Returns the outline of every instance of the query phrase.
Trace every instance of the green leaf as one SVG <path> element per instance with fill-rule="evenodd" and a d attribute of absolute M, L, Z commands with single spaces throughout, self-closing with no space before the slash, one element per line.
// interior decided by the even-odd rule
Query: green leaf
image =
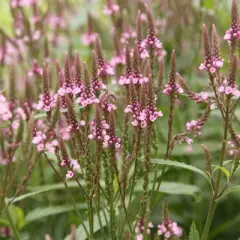
<path fill-rule="evenodd" d="M 84 106 L 75 105 L 74 108 L 75 111 L 79 110 L 84 108 Z M 60 112 L 68 112 L 68 109 L 65 109 Z"/>
<path fill-rule="evenodd" d="M 49 152 L 44 153 L 46 154 L 49 159 L 54 161 L 58 162 L 57 158 L 55 153 Z"/>
<path fill-rule="evenodd" d="M 11 123 L 12 122 L 8 121 L 7 122 L 1 125 L 0 124 L 0 129 L 3 128 L 4 128 L 8 127 Z"/>
<path fill-rule="evenodd" d="M 234 226 L 239 226 L 240 220 L 240 214 L 236 215 L 236 217 L 234 217 L 230 219 L 229 219 L 221 224 L 219 224 L 212 230 L 211 231 L 209 238 L 209 240 L 212 240 L 217 239 L 217 236 L 223 233 L 223 234 L 230 230 L 231 228 L 232 230 Z"/>
<path fill-rule="evenodd" d="M 215 167 L 215 170 L 214 168 L 213 173 L 217 170 L 221 170 L 225 175 L 226 176 L 228 181 L 229 181 L 230 175 L 230 171 L 224 167 L 223 167 L 216 165 L 211 165 Z"/>
<path fill-rule="evenodd" d="M 35 120 L 40 119 L 48 116 L 47 115 L 45 112 L 44 112 L 40 112 L 42 113 L 37 113 L 39 114 L 34 115 L 34 119 L 37 119 Z"/>
<path fill-rule="evenodd" d="M 29 187 L 26 189 L 30 191 L 31 192 L 22 195 L 18 197 L 15 198 L 12 203 L 14 203 L 22 200 L 29 197 L 32 197 L 41 193 L 43 193 L 49 191 L 60 190 L 65 188 L 64 184 L 62 183 L 55 183 L 57 184 L 42 185 L 44 186 L 34 187 Z M 74 181 L 68 181 L 67 184 L 69 188 L 77 188 L 80 186 Z M 82 180 L 80 180 L 80 182 L 84 187 L 84 181 Z M 102 180 L 101 182 L 101 186 L 104 186 L 105 183 Z M 11 201 L 11 198 L 5 200 L 8 202 Z"/>
<path fill-rule="evenodd" d="M 45 217 L 62 213 L 72 211 L 74 210 L 74 207 L 69 204 L 68 205 L 58 206 L 53 206 L 42 208 L 37 208 L 27 214 L 25 218 L 25 225 L 30 223 L 31 222 L 41 219 Z M 80 204 L 76 204 L 76 207 L 79 209 L 87 208 L 87 204 L 82 204 L 82 203 Z"/>
<path fill-rule="evenodd" d="M 119 188 L 118 180 L 116 175 L 114 176 L 113 185 L 114 193 L 118 192 Z"/>
<path fill-rule="evenodd" d="M 193 221 L 191 226 L 189 236 L 189 240 L 200 240 L 200 237 L 194 221 Z"/>
<path fill-rule="evenodd" d="M 191 185 L 177 182 L 173 182 L 163 181 L 161 184 L 159 191 L 160 192 L 170 194 L 176 195 L 174 194 L 181 195 L 190 195 L 195 196 L 196 194 L 201 192 L 201 190 L 198 186 L 194 185 Z M 136 191 L 142 191 L 143 181 L 141 180 L 142 181 L 138 181 L 138 183 L 136 187 L 135 188 Z M 150 183 L 149 186 L 150 190 L 152 187 L 153 183 Z"/>
<path fill-rule="evenodd" d="M 9 221 L 8 220 L 4 218 L 0 218 L 0 225 L 9 226 Z"/>
<path fill-rule="evenodd" d="M 9 212 L 13 219 L 13 221 L 16 227 L 19 229 L 23 228 L 23 227 L 25 223 L 23 210 L 21 208 L 14 205 L 12 205 L 8 207 Z"/>
<path fill-rule="evenodd" d="M 81 240 L 87 239 L 87 236 L 81 224 L 76 230 L 76 239 L 83 239 Z M 100 227 L 97 215 L 95 214 L 93 218 L 94 226 L 94 230 L 93 228 L 94 232 L 95 232 L 99 231 Z M 102 221 L 102 225 L 105 226 L 107 224 L 103 211 L 100 211 L 100 217 Z M 85 220 L 84 222 L 88 231 L 89 231 L 89 225 L 88 220 Z M 69 236 L 71 235 L 67 236 L 64 240 L 71 240 L 71 236 Z"/>
<path fill-rule="evenodd" d="M 182 162 L 172 161 L 173 160 L 156 159 L 152 159 L 151 162 L 157 164 L 161 165 L 165 165 L 175 167 L 181 168 L 192 171 L 193 172 L 195 172 L 201 175 L 207 179 L 210 184 L 210 179 L 208 175 L 202 170 L 194 166 L 186 164 Z"/>
<path fill-rule="evenodd" d="M 223 162 L 223 166 L 227 165 L 233 162 L 235 160 L 226 160 Z"/>
<path fill-rule="evenodd" d="M 47 117 L 47 116 L 46 112 L 41 112 L 39 113 L 35 115 L 34 114 L 34 119 L 39 119 Z M 85 108 L 83 106 L 75 105 L 74 108 L 74 110 L 79 110 Z M 61 112 L 66 112 L 69 110 L 65 109 Z"/>
<path fill-rule="evenodd" d="M 201 192 L 200 188 L 198 186 L 175 182 L 162 182 L 161 186 L 159 191 L 162 192 L 170 194 L 188 195 L 195 195 L 197 193 Z"/>
<path fill-rule="evenodd" d="M 222 197 L 231 193 L 238 192 L 240 192 L 240 185 L 236 185 L 238 186 L 234 186 L 226 190 L 222 196 Z"/>
<path fill-rule="evenodd" d="M 87 236 L 81 224 L 76 230 L 76 239 L 80 239 L 82 240 L 87 239 Z M 107 220 L 109 223 L 109 214 L 105 212 L 105 215 L 103 211 L 99 211 L 101 212 L 99 213 L 102 223 L 102 225 L 103 227 L 107 225 Z M 94 227 L 93 231 L 94 233 L 100 230 L 100 227 L 98 218 L 97 214 L 94 214 L 93 220 L 94 222 Z M 88 231 L 89 231 L 89 222 L 90 221 L 86 220 L 84 222 Z M 63 240 L 71 240 L 71 236 L 69 235 Z M 119 213 L 118 209 L 116 209 L 116 215 L 120 214 Z M 134 201 L 134 198 L 133 199 Z"/>
<path fill-rule="evenodd" d="M 64 189 L 65 187 L 63 183 L 56 183 L 58 184 L 53 184 L 47 185 L 36 187 L 30 187 L 27 189 L 33 191 L 15 198 L 13 201 L 14 202 L 12 203 L 17 202 L 29 197 L 34 196 L 41 193 L 49 191 Z M 70 181 L 66 184 L 68 184 L 68 187 L 78 187 L 78 184 L 74 181 Z M 7 201 L 11 201 L 11 199 L 7 199 Z"/>

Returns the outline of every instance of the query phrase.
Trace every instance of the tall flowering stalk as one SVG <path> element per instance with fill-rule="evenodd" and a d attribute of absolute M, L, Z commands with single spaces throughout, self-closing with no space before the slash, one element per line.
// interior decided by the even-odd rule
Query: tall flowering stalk
<path fill-rule="evenodd" d="M 54 95 L 51 91 L 50 93 L 49 86 L 49 79 L 48 74 L 47 67 L 48 66 L 44 65 L 43 70 L 43 91 L 41 95 L 40 94 L 40 99 L 37 106 L 37 109 L 42 110 L 44 110 L 47 114 L 49 121 L 51 117 L 51 110 L 56 104 L 56 95 Z"/>
<path fill-rule="evenodd" d="M 229 32 L 227 32 L 227 38 L 229 38 L 230 44 L 230 58 L 229 71 L 227 81 L 227 86 L 225 91 L 220 91 L 224 93 L 223 103 L 218 105 L 220 109 L 223 116 L 223 136 L 221 152 L 220 158 L 219 167 L 222 167 L 225 159 L 227 144 L 227 140 L 229 132 L 229 128 L 231 125 L 231 111 L 235 111 L 232 99 L 233 96 L 236 92 L 236 84 L 235 86 L 236 78 L 236 73 L 237 69 L 236 64 L 236 57 L 233 55 L 235 50 L 235 40 L 238 36 L 236 30 L 239 26 L 238 6 L 235 0 L 233 0 L 232 5 L 231 24 L 231 28 Z M 219 171 L 215 182 L 214 182 L 212 198 L 209 209 L 207 218 L 202 236 L 202 240 L 207 240 L 209 232 L 215 211 L 217 202 L 217 200 L 227 188 L 228 184 L 221 190 L 222 173 L 223 172 Z M 227 88 L 232 89 L 228 92 Z M 233 35 L 230 34 L 232 31 Z M 217 99 L 217 94 L 216 97 Z"/>

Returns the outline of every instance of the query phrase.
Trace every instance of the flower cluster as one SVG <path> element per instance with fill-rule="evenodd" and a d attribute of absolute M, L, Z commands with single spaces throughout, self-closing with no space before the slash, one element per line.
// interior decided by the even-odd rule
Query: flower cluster
<path fill-rule="evenodd" d="M 39 130 L 35 132 L 34 132 L 33 136 L 32 143 L 36 145 L 37 147 L 38 152 L 40 152 L 45 151 L 54 153 L 55 151 L 55 149 L 58 145 L 58 141 L 55 139 L 50 140 L 48 139 L 46 134 L 43 132 Z"/>
<path fill-rule="evenodd" d="M 121 76 L 119 82 L 120 85 L 129 85 L 131 81 L 134 85 L 141 85 L 148 82 L 148 78 L 144 76 L 143 75 L 140 71 L 139 56 L 139 51 L 137 45 L 136 45 L 134 50 L 133 51 L 133 56 L 132 58 L 130 57 L 128 51 L 130 51 L 126 49 L 126 58 L 128 62 L 128 63 L 126 66 L 125 72 L 124 76 Z"/>
<path fill-rule="evenodd" d="M 229 148 L 228 151 L 231 156 L 237 156 L 240 152 L 238 145 L 239 145 L 240 139 L 240 134 L 239 134 L 237 135 L 236 136 L 236 140 L 239 142 L 237 142 L 234 140 L 232 140 L 228 141 Z"/>
<path fill-rule="evenodd" d="M 96 40 L 97 36 L 97 33 L 93 32 L 87 32 L 83 34 L 81 38 L 82 41 L 84 45 L 85 45 L 89 46 L 94 44 Z"/>
<path fill-rule="evenodd" d="M 202 134 L 201 133 L 200 131 L 202 127 L 199 121 L 193 120 L 192 120 L 186 123 L 186 131 L 191 132 L 198 132 L 198 135 Z"/>
<path fill-rule="evenodd" d="M 167 83 L 164 88 L 163 93 L 166 95 L 171 95 L 173 93 L 179 93 L 179 94 L 183 93 L 183 89 L 181 88 L 179 84 L 176 83 L 172 84 Z"/>
<path fill-rule="evenodd" d="M 208 71 L 212 73 L 215 73 L 218 69 L 222 68 L 224 60 L 224 59 L 214 57 L 213 55 L 212 57 L 208 58 L 210 57 L 205 58 L 204 63 L 202 63 L 199 67 L 200 70 L 204 70 Z"/>
<path fill-rule="evenodd" d="M 76 102 L 80 104 L 85 107 L 86 106 L 96 103 L 99 103 L 99 100 L 94 93 L 93 89 L 90 87 L 84 86 L 80 95 L 81 96 L 77 98 Z"/>
<path fill-rule="evenodd" d="M 208 94 L 206 92 L 202 92 L 199 94 L 192 91 L 191 90 L 188 85 L 181 76 L 177 73 L 177 77 L 180 85 L 183 90 L 185 95 L 190 99 L 196 102 L 196 103 L 207 102 L 209 101 Z"/>
<path fill-rule="evenodd" d="M 38 103 L 36 108 L 39 110 L 43 110 L 47 112 L 48 112 L 53 108 L 56 106 L 56 101 L 57 97 L 56 94 L 54 94 L 50 92 L 44 92 L 44 93 L 40 95 L 40 99 Z"/>
<path fill-rule="evenodd" d="M 68 54 L 65 55 L 64 70 L 64 80 L 61 87 L 59 88 L 58 93 L 60 96 L 64 96 L 66 94 L 72 94 L 74 90 L 74 86 L 75 87 L 71 77 L 70 66 L 70 62 Z"/>
<path fill-rule="evenodd" d="M 238 97 L 240 96 L 240 92 L 236 83 L 236 79 L 237 65 L 237 59 L 235 55 L 230 61 L 230 68 L 228 76 L 229 77 L 225 80 L 224 80 L 222 84 L 219 88 L 219 92 L 224 93 L 227 95 L 234 95 Z"/>
<path fill-rule="evenodd" d="M 13 8 L 22 7 L 31 6 L 37 4 L 38 0 L 12 0 L 11 3 L 11 7 Z"/>
<path fill-rule="evenodd" d="M 104 113 L 110 113 L 111 111 L 115 111 L 117 108 L 115 104 L 111 102 L 109 102 L 109 98 L 112 96 L 108 94 L 104 94 L 100 99 L 100 103 L 101 109 L 102 109 Z"/>
<path fill-rule="evenodd" d="M 37 60 L 34 60 L 30 71 L 28 72 L 28 76 L 30 77 L 34 76 L 38 77 L 42 77 L 43 71 L 43 69 L 39 64 Z"/>
<path fill-rule="evenodd" d="M 62 17 L 63 16 L 57 15 L 49 14 L 47 18 L 46 19 L 46 24 L 48 24 L 52 29 L 56 29 L 60 28 L 62 29 L 66 28 L 67 24 L 66 20 Z"/>
<path fill-rule="evenodd" d="M 66 178 L 69 179 L 70 179 L 76 175 L 80 170 L 81 169 L 80 165 L 78 161 L 74 159 L 71 159 L 67 151 L 64 143 L 62 138 L 60 138 L 59 141 L 60 148 L 62 159 L 60 163 L 61 168 L 62 167 L 66 167 L 68 170 L 66 174 Z"/>
<path fill-rule="evenodd" d="M 226 33 L 224 37 L 224 39 L 228 41 L 230 44 L 236 41 L 236 40 L 240 40 L 240 23 L 238 10 L 237 1 L 234 0 L 232 3 L 231 16 L 231 20 L 230 29 L 226 31 Z"/>
<path fill-rule="evenodd" d="M 110 76 L 114 75 L 115 72 L 114 71 L 113 67 L 109 64 L 104 61 L 99 61 L 98 64 L 98 75 L 103 78 L 107 77 L 105 76 Z"/>
<path fill-rule="evenodd" d="M 91 133 L 88 137 L 90 138 L 88 139 L 94 139 L 100 141 L 102 141 L 102 143 L 107 135 L 107 131 L 109 128 L 109 124 L 106 123 L 106 120 L 102 120 L 101 122 L 97 124 L 96 120 L 93 120 L 91 123 Z"/>
<path fill-rule="evenodd" d="M 127 106 L 124 111 L 126 113 L 131 113 L 132 115 L 132 124 L 135 128 L 136 127 L 140 126 L 141 128 L 145 128 L 150 121 L 153 122 L 159 117 L 162 117 L 163 115 L 161 111 L 157 111 L 156 107 L 152 106 L 153 107 L 147 107 L 143 109 L 141 109 L 141 105 L 137 102 Z"/>
<path fill-rule="evenodd" d="M 12 235 L 12 232 L 9 227 L 5 226 L 2 226 L 0 229 L 0 236 L 3 238 L 8 238 L 12 237 L 13 233 Z"/>
<path fill-rule="evenodd" d="M 106 89 L 106 85 L 104 84 L 103 83 L 99 78 L 98 74 L 97 57 L 95 51 L 92 51 L 92 77 L 90 87 L 93 91 L 93 92 L 95 95 L 99 95 L 101 90 Z"/>
<path fill-rule="evenodd" d="M 204 61 L 199 67 L 200 70 L 204 70 L 212 74 L 222 68 L 224 62 L 224 58 L 223 60 L 220 55 L 219 38 L 214 25 L 213 24 L 212 33 L 212 42 L 213 42 L 211 47 L 210 49 L 209 39 L 206 27 L 207 26 L 203 25 L 203 31 L 204 51 Z"/>
<path fill-rule="evenodd" d="M 204 125 L 206 122 L 209 116 L 211 111 L 211 107 L 209 106 L 208 105 L 200 119 L 198 120 L 192 120 L 186 123 L 186 131 L 189 132 L 197 133 L 197 135 L 201 135 L 201 130 Z"/>
<path fill-rule="evenodd" d="M 133 39 L 135 39 L 136 35 L 136 32 L 134 30 L 130 29 L 126 29 L 126 30 L 122 32 L 120 40 L 121 43 L 125 43 L 130 40 Z"/>
<path fill-rule="evenodd" d="M 139 102 L 135 101 L 128 105 L 127 106 L 124 111 L 126 113 L 131 113 L 132 115 L 132 122 L 131 122 L 134 127 L 141 126 L 143 128 L 145 128 L 147 124 L 146 120 L 146 115 L 145 111 L 141 111 L 141 107 Z"/>
<path fill-rule="evenodd" d="M 109 124 L 105 121 L 107 120 L 103 120 L 99 123 L 97 123 L 94 119 L 91 123 L 91 134 L 88 136 L 90 140 L 91 139 L 97 140 L 102 142 L 104 148 L 111 147 L 109 146 L 113 146 L 117 149 L 120 148 L 121 144 L 121 140 L 116 135 L 111 133 Z"/>
<path fill-rule="evenodd" d="M 103 56 L 102 49 L 99 37 L 97 37 L 95 44 L 97 58 L 98 70 L 98 76 L 103 78 L 104 79 L 109 76 L 111 76 L 115 74 L 114 70 L 112 66 L 106 62 Z"/>
<path fill-rule="evenodd" d="M 107 4 L 108 5 L 104 6 L 104 11 L 103 9 L 104 14 L 108 15 L 112 16 L 110 15 L 115 15 L 119 10 L 120 9 L 119 5 L 113 3 L 112 0 L 107 0 Z"/>
<path fill-rule="evenodd" d="M 159 39 L 155 36 L 153 36 L 149 34 L 142 42 L 140 47 L 142 48 L 142 50 L 140 49 L 141 53 L 141 57 L 143 58 L 147 57 L 147 55 L 146 51 L 143 50 L 149 48 L 156 50 L 155 51 L 158 49 L 162 49 L 163 48 L 162 44 Z"/>
<path fill-rule="evenodd" d="M 68 170 L 66 176 L 67 179 L 70 179 L 76 175 L 76 173 L 80 171 L 80 166 L 77 160 L 71 159 L 64 159 L 66 160 L 61 160 L 63 161 L 59 164 L 63 167 L 67 167 L 72 170 Z"/>
<path fill-rule="evenodd" d="M 129 85 L 131 81 L 135 84 L 138 85 L 140 85 L 148 82 L 148 78 L 143 76 L 141 73 L 131 73 L 133 74 L 126 76 L 128 75 L 122 76 L 120 77 L 119 84 L 122 85 Z"/>
<path fill-rule="evenodd" d="M 183 89 L 176 83 L 176 59 L 175 50 L 173 50 L 171 55 L 170 66 L 170 70 L 168 78 L 168 81 L 164 88 L 163 93 L 166 95 L 173 96 L 174 94 L 183 93 Z"/>
<path fill-rule="evenodd" d="M 93 19 L 91 15 L 89 14 L 88 13 L 87 29 L 85 33 L 81 36 L 81 39 L 84 45 L 91 46 L 93 46 L 96 41 L 98 35 L 97 34 L 93 29 Z"/>
<path fill-rule="evenodd" d="M 149 49 L 152 56 L 153 55 L 157 55 L 159 58 L 159 52 L 162 56 L 166 54 L 162 54 L 163 47 L 161 42 L 156 36 L 155 28 L 153 18 L 151 13 L 146 3 L 145 6 L 145 7 L 148 25 L 148 32 L 146 38 L 140 43 L 138 40 L 138 47 L 141 59 L 142 58 L 144 58 L 149 56 L 149 55 L 146 50 L 147 49 Z"/>
<path fill-rule="evenodd" d="M 9 158 L 8 160 L 7 156 L 4 156 L 7 154 L 2 153 L 1 151 L 0 154 L 0 165 L 6 165 L 10 163 Z M 15 161 L 15 159 L 14 157 L 12 161 Z"/>
<path fill-rule="evenodd" d="M 55 107 L 56 105 L 57 95 L 50 92 L 49 90 L 48 75 L 46 65 L 44 65 L 43 70 L 43 92 L 40 96 L 40 99 L 38 103 L 36 108 L 39 110 L 43 110 L 47 112 L 50 112 L 51 108 Z"/>
<path fill-rule="evenodd" d="M 240 97 L 240 90 L 238 90 L 238 88 L 236 84 L 232 85 L 233 86 L 228 86 L 225 84 L 223 85 L 221 85 L 218 90 L 220 93 L 225 93 L 226 95 L 230 95 L 230 94 L 235 96 Z"/>
<path fill-rule="evenodd" d="M 13 115 L 10 109 L 9 108 L 9 104 L 4 95 L 2 95 L 1 91 L 0 93 L 0 120 L 6 121 L 10 120 L 13 116 Z"/>
<path fill-rule="evenodd" d="M 137 235 L 137 240 L 142 240 L 144 239 L 143 237 L 144 229 L 145 225 L 144 227 L 144 221 L 143 221 L 140 219 L 137 223 L 136 225 L 135 232 Z M 149 221 L 147 228 L 147 234 L 150 234 L 151 230 L 154 226 L 151 221 L 150 223 Z"/>
<path fill-rule="evenodd" d="M 228 42 L 232 42 L 234 39 L 239 40 L 240 40 L 240 26 L 232 26 L 234 27 L 230 27 L 230 29 L 226 31 L 226 33 L 224 37 L 224 39 L 230 41 Z"/>
<path fill-rule="evenodd" d="M 110 65 L 114 67 L 118 66 L 119 65 L 124 65 L 125 63 L 125 58 L 124 53 L 121 52 L 119 53 L 116 52 L 115 54 L 110 61 Z"/>
<path fill-rule="evenodd" d="M 168 219 L 164 219 L 162 223 L 158 225 L 158 230 L 157 232 L 158 236 L 164 236 L 165 239 L 170 239 L 172 237 L 181 237 L 182 235 L 182 228 L 177 225 L 177 223 L 172 221 Z"/>

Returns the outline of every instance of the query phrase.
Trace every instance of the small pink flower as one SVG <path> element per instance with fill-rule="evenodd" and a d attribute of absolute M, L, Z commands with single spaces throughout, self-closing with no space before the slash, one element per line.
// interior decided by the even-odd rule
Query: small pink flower
<path fill-rule="evenodd" d="M 74 173 L 70 170 L 69 170 L 66 175 L 67 180 L 68 179 L 71 179 L 74 175 Z"/>
<path fill-rule="evenodd" d="M 119 5 L 113 3 L 112 0 L 108 0 L 106 7 L 105 5 L 104 8 L 103 12 L 107 15 L 112 15 L 116 14 L 119 10 L 120 9 Z"/>
<path fill-rule="evenodd" d="M 84 45 L 85 45 L 89 46 L 94 44 L 96 40 L 97 36 L 97 33 L 93 32 L 87 32 L 83 34 L 81 38 L 82 41 Z"/>
<path fill-rule="evenodd" d="M 205 92 L 201 92 L 200 95 L 203 100 L 209 99 L 208 98 L 208 94 Z"/>
<path fill-rule="evenodd" d="M 218 70 L 222 68 L 224 60 L 225 59 L 221 59 L 220 55 L 219 57 L 212 56 L 208 56 L 206 57 L 205 58 L 204 63 L 201 63 L 201 65 L 199 67 L 200 70 L 205 70 L 213 74 L 214 73 Z"/>
<path fill-rule="evenodd" d="M 223 85 L 219 87 L 219 92 L 222 93 L 226 90 L 225 89 Z"/>

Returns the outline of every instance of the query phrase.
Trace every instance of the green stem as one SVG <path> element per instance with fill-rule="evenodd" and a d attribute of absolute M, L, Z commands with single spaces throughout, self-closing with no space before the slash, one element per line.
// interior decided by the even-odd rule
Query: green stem
<path fill-rule="evenodd" d="M 218 193 L 221 181 L 222 173 L 222 171 L 218 171 L 217 179 L 214 191 L 209 209 L 207 219 L 204 228 L 203 234 L 201 239 L 203 240 L 207 240 L 208 238 L 209 232 L 212 222 L 216 206 L 216 201 L 218 197 Z M 219 166 L 222 167 L 223 165 L 225 154 L 227 144 L 227 140 L 229 123 L 229 106 L 230 100 L 229 98 L 227 99 L 226 114 L 224 128 L 224 133 L 222 145 L 221 156 Z"/>
<path fill-rule="evenodd" d="M 93 215 L 93 211 L 92 200 L 89 200 L 88 202 L 89 218 L 89 224 L 90 234 L 89 239 L 92 240 L 94 239 L 94 230 Z"/>
<path fill-rule="evenodd" d="M 105 233 L 103 228 L 102 221 L 100 214 L 100 197 L 99 192 L 97 198 L 95 205 L 96 203 L 96 210 L 97 214 L 100 227 L 101 234 L 103 239 L 106 239 Z"/>
<path fill-rule="evenodd" d="M 115 238 L 115 230 L 114 225 L 115 227 L 114 213 L 113 198 L 113 191 L 114 193 L 113 189 L 111 189 L 109 198 L 110 210 L 110 224 L 111 236 L 112 240 L 116 239 Z M 111 186 L 113 186 L 113 177 L 111 177 Z"/>
<path fill-rule="evenodd" d="M 6 210 L 6 214 L 9 221 L 9 223 L 13 232 L 15 240 L 20 240 L 21 238 L 20 239 L 20 234 L 16 226 L 13 221 L 10 213 L 8 207 Z"/>
<path fill-rule="evenodd" d="M 76 205 L 74 198 L 66 182 L 58 172 L 49 159 L 46 154 L 43 154 L 48 163 L 51 167 L 60 180 L 61 180 L 65 187 L 71 199 L 74 209 L 76 213 L 76 214 L 82 222 L 82 225 L 85 232 L 88 237 L 89 235 L 89 233 L 83 220 L 84 219 L 80 212 L 77 208 Z"/>

